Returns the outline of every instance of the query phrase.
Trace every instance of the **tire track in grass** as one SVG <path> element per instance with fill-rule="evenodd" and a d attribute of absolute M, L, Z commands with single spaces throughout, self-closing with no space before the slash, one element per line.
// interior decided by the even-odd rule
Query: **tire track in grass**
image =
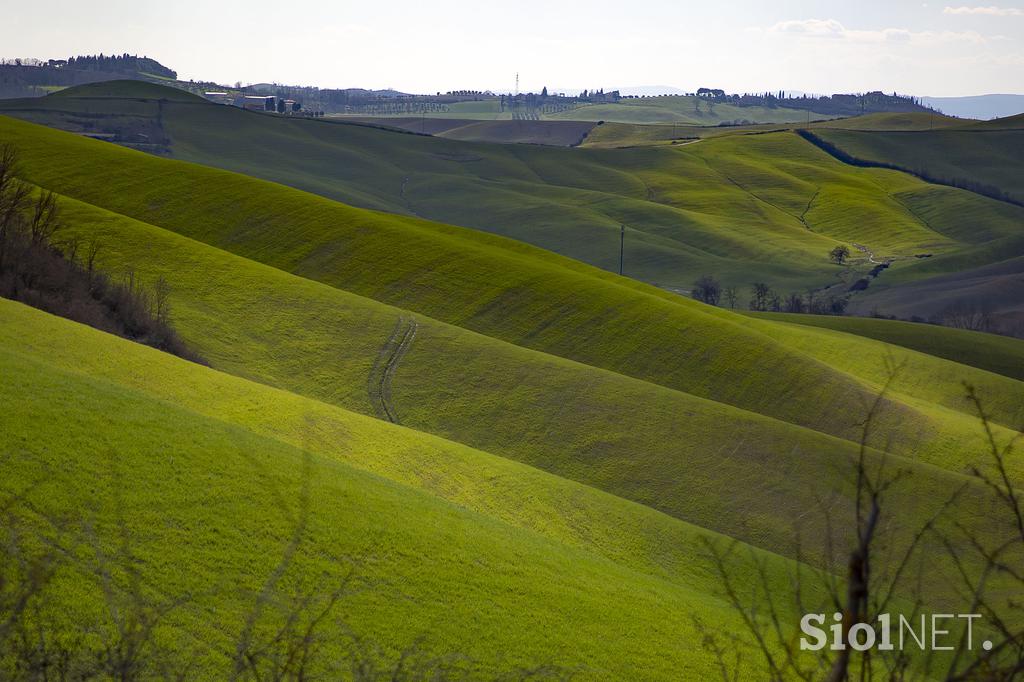
<path fill-rule="evenodd" d="M 419 326 L 414 317 L 405 318 L 400 316 L 392 332 L 380 350 L 371 369 L 368 379 L 368 395 L 378 417 L 394 423 L 400 423 L 392 402 L 392 382 L 394 374 L 400 362 L 411 346 Z"/>
<path fill-rule="evenodd" d="M 410 178 L 409 176 L 404 176 L 400 188 L 400 197 L 410 214 L 416 217 L 423 217 L 415 211 L 407 194 L 407 188 Z"/>

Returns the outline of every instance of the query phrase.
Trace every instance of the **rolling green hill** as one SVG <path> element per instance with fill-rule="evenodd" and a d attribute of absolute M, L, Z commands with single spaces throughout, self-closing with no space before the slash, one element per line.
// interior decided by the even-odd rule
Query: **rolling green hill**
<path fill-rule="evenodd" d="M 967 480 L 963 473 L 982 458 L 980 430 L 962 396 L 963 379 L 979 387 L 1002 438 L 1024 418 L 1023 382 L 924 352 L 929 348 L 736 315 L 501 236 L 352 206 L 264 180 L 136 151 L 0 116 L 0 141 L 18 144 L 26 180 L 61 194 L 64 239 L 99 240 L 102 270 L 170 281 L 172 318 L 184 339 L 210 361 L 210 370 L 0 301 L 0 360 L 5 378 L 5 448 L 16 453 L 17 488 L 52 470 L 60 475 L 32 501 L 48 513 L 97 508 L 106 543 L 116 540 L 116 490 L 127 475 L 132 526 L 149 578 L 176 591 L 249 570 L 246 586 L 256 589 L 290 531 L 252 491 L 293 501 L 307 452 L 316 519 L 296 569 L 303 575 L 338 575 L 338 557 L 360 561 L 375 589 L 354 598 L 347 617 L 393 654 L 427 630 L 430 652 L 461 652 L 487 673 L 544 662 L 586 667 L 587 677 L 662 678 L 682 668 L 707 675 L 714 661 L 689 645 L 662 651 L 700 636 L 686 614 L 697 613 L 723 632 L 739 627 L 720 600 L 699 536 L 718 532 L 777 553 L 765 556 L 774 573 L 795 555 L 792 521 L 820 505 L 824 488 L 837 515 L 851 508 L 849 471 L 864 412 L 885 380 L 885 361 L 894 356 L 906 365 L 883 404 L 872 445 L 892 449 L 889 466 L 908 472 L 895 493 L 892 529 L 908 534 Z M 382 155 L 401 139 L 413 160 L 440 168 L 475 165 L 471 178 L 495 171 L 540 177 L 573 189 L 580 178 L 614 198 L 629 179 L 644 178 L 645 192 L 710 213 L 723 196 L 745 199 L 735 214 L 759 223 L 732 227 L 746 241 L 770 236 L 777 256 L 801 249 L 810 228 L 790 226 L 796 212 L 810 225 L 842 236 L 855 227 L 845 213 L 859 201 L 879 211 L 859 216 L 858 234 L 897 250 L 985 241 L 949 222 L 916 220 L 915 199 L 927 186 L 896 172 L 849 169 L 790 133 L 700 142 L 691 153 L 568 156 L 579 150 L 520 156 L 522 148 L 458 143 L 349 125 L 284 120 L 289 127 L 261 128 L 276 118 L 244 114 L 236 120 L 281 135 L 279 152 L 308 132 L 324 169 L 336 163 L 347 177 L 386 173 Z M 244 620 L 242 600 L 206 595 L 182 624 L 204 640 L 226 641 L 198 616 L 212 612 L 229 632 Z M 994 532 L 982 490 L 969 486 L 954 519 L 981 532 Z M 194 570 L 159 555 L 197 526 Z M 1009 233 L 1013 216 L 990 209 L 990 239 Z M 321 131 L 358 136 L 361 145 L 322 146 Z M 211 118 L 239 114 L 202 104 L 181 104 Z M 950 189 L 932 199 L 976 202 L 972 195 Z M 829 558 L 823 546 L 800 556 L 821 567 Z M 361 194 L 386 203 L 390 194 L 367 182 Z M 615 632 L 623 643 L 645 638 L 644 647 L 605 646 Z M 824 519 L 812 513 L 805 523 L 820 538 Z M 192 503 L 196 491 L 210 491 L 210 505 Z M 451 609 L 450 585 L 466 591 Z M 68 428 L 48 432 L 41 426 L 58 419 Z M 576 618 L 552 624 L 560 613 L 575 608 Z M 152 510 L 140 510 L 142 495 L 154 496 Z M 174 103 L 163 103 L 166 130 Z"/>
<path fill-rule="evenodd" d="M 858 132 L 842 130 L 819 131 L 819 135 L 848 153 L 862 160 L 891 164 L 945 183 L 969 187 L 972 185 L 1001 192 L 1014 201 L 1024 203 L 1024 132 L 1010 127 L 1004 128 L 996 121 L 990 121 L 983 127 L 976 125 L 932 131 L 898 132 L 882 131 Z"/>
<path fill-rule="evenodd" d="M 766 123 L 799 122 L 808 120 L 808 113 L 804 110 L 781 107 L 765 107 L 761 106 L 741 107 L 730 104 L 710 104 L 707 100 L 691 96 L 679 95 L 623 99 L 616 103 L 596 104 L 581 104 L 573 108 L 553 113 L 541 113 L 541 120 L 556 120 L 580 122 L 594 122 L 601 121 L 634 124 L 673 123 L 700 125 L 717 125 L 723 122 L 743 122 Z M 512 112 L 509 108 L 502 112 L 498 98 L 485 100 L 459 102 L 448 105 L 446 112 L 431 112 L 430 117 L 442 119 L 486 120 L 512 120 Z M 823 115 L 811 113 L 810 119 L 829 118 Z"/>
<path fill-rule="evenodd" d="M 803 127 L 814 129 L 828 129 L 870 131 L 920 131 L 961 127 L 975 122 L 973 121 L 947 116 L 937 112 L 892 112 L 888 113 L 872 113 L 859 116 L 815 122 Z"/>
<path fill-rule="evenodd" d="M 409 117 L 405 118 L 355 118 L 347 117 L 343 120 L 396 128 L 422 134 L 427 134 L 456 140 L 510 144 L 533 144 L 569 147 L 580 145 L 597 125 L 592 122 L 534 120 L 511 120 L 489 121 Z"/>
<path fill-rule="evenodd" d="M 1020 287 L 1021 259 L 1019 229 L 1000 234 L 988 233 L 984 221 L 978 221 L 973 209 L 951 203 L 942 211 L 931 200 L 921 204 L 928 222 L 959 222 L 963 230 L 983 234 L 982 242 L 954 253 L 937 253 L 936 257 L 882 279 L 880 286 L 855 302 L 854 309 L 860 312 L 876 310 L 889 315 L 941 319 L 949 316 L 948 310 L 972 308 L 990 310 L 994 328 L 1018 335 L 1024 327 L 1024 290 Z M 1008 205 L 1001 211 L 1012 216 L 1024 201 L 1024 135 L 1011 120 L 968 124 L 932 131 L 904 132 L 861 132 L 846 130 L 816 130 L 815 134 L 844 153 L 862 161 L 901 168 L 943 184 L 956 186 L 1002 200 Z"/>
<path fill-rule="evenodd" d="M 300 518 L 307 519 L 296 556 L 288 563 L 286 594 L 313 587 L 329 591 L 354 569 L 363 587 L 346 596 L 338 610 L 344 625 L 379 644 L 391 665 L 420 636 L 425 655 L 461 654 L 475 675 L 495 675 L 550 663 L 594 677 L 662 678 L 682 666 L 711 673 L 713 661 L 677 643 L 698 636 L 687 614 L 696 613 L 715 627 L 736 627 L 735 618 L 717 598 L 698 551 L 700 531 L 646 508 L 484 453 L 216 372 L 1 299 L 0 363 L 5 379 L 0 388 L 6 408 L 0 416 L 5 509 L 19 492 L 27 523 L 34 524 L 75 513 L 94 528 L 89 539 L 52 531 L 53 539 L 82 559 L 66 566 L 53 587 L 78 595 L 68 626 L 88 629 L 105 621 L 102 590 L 88 579 L 88 565 L 127 541 L 153 604 L 162 605 L 186 594 L 195 595 L 161 625 L 169 632 L 182 627 L 196 639 L 174 642 L 176 656 L 197 658 L 201 667 L 191 673 L 212 679 L 225 675 L 234 639 L 245 625 L 248 595 L 258 592 L 285 552 Z M 341 657 L 339 624 L 327 625 L 335 643 L 323 655 Z M 644 644 L 620 635 L 626 631 L 645 631 Z M 41 425 L 60 419 L 60 431 Z"/>
<path fill-rule="evenodd" d="M 1024 169 L 1021 164 L 1024 153 L 1024 131 L 995 129 L 954 128 L 945 130 L 908 132 L 876 132 L 864 133 L 841 130 L 819 131 L 820 136 L 857 158 L 865 161 L 890 164 L 944 183 L 967 187 L 975 187 L 984 194 L 1004 196 L 1015 202 L 1024 203 Z"/>
<path fill-rule="evenodd" d="M 674 95 L 626 99 L 614 104 L 594 104 L 581 106 L 571 110 L 548 115 L 552 118 L 583 121 L 601 121 L 640 124 L 663 123 L 675 123 L 701 125 L 717 125 L 722 122 L 769 123 L 802 122 L 808 120 L 808 112 L 801 110 L 782 107 L 741 107 L 729 104 L 715 103 L 693 96 Z M 824 118 L 817 114 L 811 114 L 810 118 Z"/>
<path fill-rule="evenodd" d="M 836 453 L 854 454 L 852 445 L 746 411 L 489 339 L 418 315 L 415 340 L 393 378 L 391 408 L 402 423 L 578 480 L 763 546 L 778 548 L 788 535 L 787 518 L 797 509 L 813 504 L 814 481 L 834 476 Z M 396 323 L 410 314 L 217 251 L 160 229 L 71 202 L 65 210 L 76 226 L 72 235 L 84 240 L 100 237 L 108 253 L 100 257 L 104 266 L 115 273 L 131 267 L 148 282 L 161 275 L 174 283 L 174 316 L 181 331 L 217 368 L 368 414 L 381 414 L 366 383 Z M 738 480 L 771 484 L 777 495 L 748 499 L 748 486 L 735 486 Z M 1004 388 L 976 373 L 971 377 L 992 393 Z M 724 420 L 733 433 L 724 441 L 716 432 Z M 939 374 L 943 368 L 927 361 L 919 369 Z M 706 498 L 687 494 L 695 486 L 705 491 Z M 954 371 L 948 391 L 958 392 Z M 971 437 L 974 428 L 965 425 L 964 434 Z M 880 355 L 864 364 L 883 363 Z"/>
<path fill-rule="evenodd" d="M 58 98 L 65 98 L 78 99 L 82 98 L 160 100 L 182 102 L 202 103 L 206 101 L 201 97 L 190 92 L 180 89 L 139 80 L 119 80 L 79 85 L 63 89 L 52 94 Z"/>
<path fill-rule="evenodd" d="M 963 329 L 955 329 L 897 321 L 865 318 L 777 313 L 751 313 L 796 324 L 818 326 L 867 337 L 973 366 L 1020 380 L 1024 380 L 1024 341 L 990 334 L 981 334 Z"/>
<path fill-rule="evenodd" d="M 1017 114 L 1017 115 L 969 124 L 968 128 L 975 129 L 1004 130 L 1019 130 L 1024 129 L 1024 114 Z"/>
<path fill-rule="evenodd" d="M 809 122 L 730 125 L 718 125 L 615 123 L 607 123 L 591 131 L 583 144 L 589 147 L 616 148 L 662 144 L 684 144 L 699 139 L 729 135 L 749 135 L 800 129 L 883 130 L 887 131 L 924 130 L 966 125 L 964 120 L 936 114 L 916 113 L 873 113 L 854 117 Z"/>
<path fill-rule="evenodd" d="M 832 391 L 818 379 L 808 377 L 771 388 L 778 396 L 800 394 L 806 384 L 808 403 L 819 405 L 809 413 L 792 400 L 766 407 L 763 396 L 755 400 L 732 379 L 747 375 L 753 362 L 804 364 L 802 357 L 790 357 L 784 348 L 766 345 L 763 335 L 736 335 L 733 316 L 523 245 L 471 231 L 353 209 L 289 189 L 214 170 L 173 162 L 11 121 L 30 163 L 29 179 L 42 186 L 298 274 L 509 341 L 700 395 L 820 428 L 836 400 L 856 400 L 858 391 Z M 728 345 L 717 345 L 714 336 L 680 338 L 680 331 L 699 324 L 706 332 L 715 327 L 731 337 Z M 574 327 L 600 333 L 599 343 L 566 331 Z M 665 361 L 682 353 L 703 358 L 701 362 Z"/>
<path fill-rule="evenodd" d="M 266 178 L 358 206 L 473 227 L 524 240 L 609 270 L 618 267 L 619 225 L 627 224 L 625 268 L 628 275 L 677 290 L 687 290 L 699 274 L 713 273 L 745 294 L 752 280 L 762 279 L 782 292 L 839 283 L 842 291 L 871 266 L 861 261 L 846 273 L 829 264 L 825 255 L 839 240 L 866 245 L 879 256 L 901 258 L 887 274 L 918 265 L 911 257 L 919 253 L 956 254 L 984 240 L 1014 233 L 1023 211 L 1007 211 L 968 192 L 937 193 L 934 187 L 897 173 L 847 167 L 789 132 L 724 137 L 665 148 L 568 150 L 476 143 L 407 135 L 361 125 L 278 118 L 215 105 L 129 100 L 124 108 L 117 100 L 105 100 L 115 131 L 129 131 L 138 123 L 131 107 L 149 107 L 138 116 L 155 123 L 168 143 L 157 152 Z M 0 110 L 53 125 L 78 129 L 69 98 L 2 103 Z M 75 104 L 94 114 L 103 101 L 89 97 Z M 874 125 L 889 125 L 892 117 L 876 116 Z M 970 223 L 960 217 L 970 211 Z"/>
<path fill-rule="evenodd" d="M 833 370 L 821 360 L 837 361 L 833 355 L 814 358 L 824 347 L 791 352 L 784 337 L 776 343 L 731 315 L 522 246 L 472 232 L 358 211 L 275 186 L 212 170 L 167 161 L 17 123 L 30 166 L 29 177 L 43 185 L 221 247 L 283 269 L 507 341 L 611 370 L 665 387 L 840 436 L 854 437 L 856 419 L 835 419 L 836 412 L 856 413 L 869 397 L 883 362 L 883 348 L 868 353 L 861 343 L 852 368 L 846 360 Z M 920 457 L 958 470 L 967 444 L 976 437 L 969 418 L 946 414 L 946 409 L 894 405 L 893 426 L 909 437 L 900 446 Z M 947 406 L 965 408 L 956 401 L 962 368 L 941 369 L 922 365 L 922 381 L 907 379 L 904 387 L 911 399 L 933 401 L 940 396 Z M 1012 424 L 1019 418 L 1018 386 L 980 377 L 1000 399 L 1002 422 Z M 360 354 L 365 373 L 394 325 L 394 313 L 370 337 Z M 308 352 L 277 357 L 277 362 L 296 363 L 273 368 L 271 377 L 286 377 L 308 360 Z M 302 380 L 337 390 L 347 382 L 334 380 L 333 375 L 302 375 Z M 219 353 L 200 340 L 199 349 L 210 358 L 239 352 L 235 343 Z M 444 414 L 432 408 L 423 411 L 439 429 L 456 428 L 440 419 Z M 157 271 L 179 278 L 181 272 L 210 270 L 193 265 Z M 150 192 L 126 191 L 144 176 Z M 348 390 L 362 392 L 366 379 L 348 382 Z M 585 440 L 578 446 L 582 455 L 599 444 Z M 195 182 L 209 201 L 183 200 L 196 196 Z M 82 224 L 110 224 L 90 215 Z M 935 383 L 935 379 L 948 372 L 949 383 Z M 296 344 L 297 352 L 320 343 Z M 501 438 L 492 428 L 484 429 L 488 437 Z M 249 362 L 245 371 L 252 372 L 261 363 Z M 104 183 L 95 184 L 96 173 L 104 173 Z M 495 395 L 505 395 L 508 388 L 496 387 Z M 467 404 L 486 405 L 487 401 L 472 399 Z M 305 327 L 280 321 L 285 328 Z M 513 431 L 505 440 L 519 442 Z M 851 355 L 839 347 L 838 358 Z M 207 319 L 223 316 L 207 311 Z M 122 244 L 123 236 L 107 239 Z M 110 191 L 122 183 L 125 191 Z"/>

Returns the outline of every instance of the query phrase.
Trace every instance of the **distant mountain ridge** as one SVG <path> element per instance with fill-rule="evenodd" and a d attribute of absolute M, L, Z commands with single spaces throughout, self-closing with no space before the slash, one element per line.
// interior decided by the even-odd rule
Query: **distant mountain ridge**
<path fill-rule="evenodd" d="M 921 97 L 922 103 L 938 110 L 945 114 L 962 118 L 989 119 L 1002 118 L 1024 113 L 1024 95 L 1018 94 L 986 94 L 986 95 L 955 97 Z"/>

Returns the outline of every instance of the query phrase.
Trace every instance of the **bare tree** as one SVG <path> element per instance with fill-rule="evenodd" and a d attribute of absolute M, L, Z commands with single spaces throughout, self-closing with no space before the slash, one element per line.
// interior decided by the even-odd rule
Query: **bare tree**
<path fill-rule="evenodd" d="M 756 311 L 767 311 L 774 293 L 770 287 L 765 282 L 755 282 L 751 288 L 752 297 L 750 303 L 750 309 Z"/>
<path fill-rule="evenodd" d="M 160 276 L 153 285 L 153 316 L 159 325 L 168 325 L 170 321 L 170 309 L 169 298 L 171 289 L 170 285 L 164 277 Z"/>
<path fill-rule="evenodd" d="M 847 682 L 856 673 L 861 680 L 883 679 L 1012 680 L 1024 673 L 1024 605 L 1005 594 L 1024 593 L 1024 507 L 1006 464 L 1020 435 L 1001 445 L 974 387 L 966 386 L 968 400 L 974 405 L 985 433 L 992 463 L 988 468 L 974 467 L 971 474 L 1001 504 L 1012 532 L 1007 537 L 988 539 L 954 518 L 954 538 L 939 523 L 968 490 L 968 483 L 961 484 L 916 530 L 897 541 L 886 529 L 886 508 L 891 506 L 893 487 L 906 475 L 904 470 L 890 470 L 884 450 L 873 464 L 869 455 L 872 431 L 900 366 L 889 364 L 889 377 L 861 424 L 860 448 L 854 466 L 853 516 L 845 524 L 826 511 L 826 558 L 834 553 L 833 536 L 837 522 L 853 540 L 840 581 L 834 571 L 805 569 L 798 533 L 796 565 L 788 595 L 776 595 L 763 558 L 751 554 L 757 578 L 750 595 L 746 596 L 732 568 L 736 541 L 723 550 L 719 544 L 708 542 L 708 552 L 718 573 L 724 595 L 741 618 L 747 638 L 712 631 L 702 625 L 704 648 L 716 657 L 724 680 L 739 679 L 742 666 L 759 668 L 772 681 L 795 679 Z M 901 648 L 892 651 L 853 646 L 859 635 L 873 628 L 898 599 L 911 608 L 911 622 L 925 604 L 919 581 L 924 570 L 941 560 L 951 563 L 962 585 L 956 594 L 968 596 L 970 614 L 980 614 L 997 638 L 985 647 L 964 646 L 969 631 L 965 628 L 944 672 L 935 671 L 932 651 L 916 662 Z M 841 648 L 823 647 L 810 655 L 799 650 L 793 628 L 785 626 L 785 613 L 807 613 L 808 575 L 820 579 L 827 599 L 842 618 L 837 624 Z M 922 550 L 927 545 L 945 549 L 944 558 Z M 752 664 L 743 655 L 753 649 L 760 661 Z M 992 589 L 997 575 L 1002 581 L 999 589 Z M 916 565 L 918 574 L 916 586 L 911 574 Z"/>
<path fill-rule="evenodd" d="M 710 305 L 718 305 L 721 295 L 721 284 L 711 275 L 702 275 L 694 284 L 692 294 L 694 299 Z"/>
<path fill-rule="evenodd" d="M 796 313 L 802 313 L 806 311 L 803 297 L 798 292 L 793 292 L 788 295 L 783 303 L 783 309 L 785 312 Z"/>
<path fill-rule="evenodd" d="M 40 193 L 32 209 L 29 221 L 29 234 L 33 243 L 38 244 L 51 243 L 51 238 L 59 227 L 59 210 L 55 194 L 51 191 L 45 190 Z"/>
<path fill-rule="evenodd" d="M 18 154 L 14 145 L 10 143 L 0 145 L 0 267 L 3 267 L 7 246 L 11 236 L 11 232 L 18 227 L 18 223 L 23 219 L 23 214 L 28 207 L 31 188 L 17 177 L 19 170 Z"/>
<path fill-rule="evenodd" d="M 941 321 L 943 325 L 961 329 L 977 331 L 990 331 L 993 327 L 993 317 L 990 306 L 984 304 L 965 302 L 949 304 L 941 313 Z"/>
<path fill-rule="evenodd" d="M 944 537 L 944 544 L 949 555 L 954 561 L 961 584 L 971 598 L 971 613 L 980 613 L 995 632 L 994 641 L 990 640 L 980 651 L 958 647 L 947 671 L 946 680 L 953 681 L 986 679 L 995 680 L 1013 680 L 1024 674 L 1024 606 L 1016 596 L 1006 600 L 1004 589 L 1015 595 L 1024 594 L 1024 503 L 1009 471 L 1008 462 L 1024 432 L 1001 444 L 992 427 L 992 422 L 974 386 L 965 384 L 968 401 L 972 404 L 984 430 L 990 463 L 987 467 L 974 466 L 970 472 L 993 496 L 1009 521 L 1010 531 L 1007 536 L 987 542 L 959 524 L 957 529 L 971 556 L 966 556 L 954 538 Z M 992 589 L 997 578 L 1007 582 L 1001 589 Z M 972 560 L 981 564 L 980 570 L 971 570 Z"/>
<path fill-rule="evenodd" d="M 737 302 L 737 292 L 735 286 L 730 286 L 725 289 L 723 293 L 725 300 L 728 304 L 731 309 L 735 309 Z"/>

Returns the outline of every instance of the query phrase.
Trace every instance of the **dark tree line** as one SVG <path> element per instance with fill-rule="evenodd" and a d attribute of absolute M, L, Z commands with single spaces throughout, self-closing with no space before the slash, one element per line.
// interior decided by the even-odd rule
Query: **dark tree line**
<path fill-rule="evenodd" d="M 177 72 L 148 57 L 141 57 L 125 53 L 121 55 L 106 55 L 102 54 L 97 55 L 75 56 L 71 57 L 62 63 L 58 60 L 49 60 L 46 65 L 51 66 L 90 71 L 103 71 L 128 74 L 137 73 L 146 73 L 173 79 L 177 79 Z"/>
<path fill-rule="evenodd" d="M 853 116 L 866 113 L 879 112 L 912 112 L 933 111 L 915 97 L 900 95 L 896 93 L 888 94 L 877 91 L 859 94 L 836 94 L 818 97 L 805 95 L 794 97 L 787 96 L 785 92 L 775 92 L 728 94 L 722 89 L 701 87 L 697 91 L 696 96 L 707 101 L 741 107 L 754 107 L 799 109 L 821 114 L 839 116 Z"/>
<path fill-rule="evenodd" d="M 825 315 L 844 315 L 849 300 L 846 296 L 825 295 L 810 289 L 806 293 L 792 292 L 783 297 L 765 282 L 755 282 L 750 286 L 748 307 L 751 311 L 802 313 Z M 713 275 L 702 275 L 694 284 L 691 290 L 691 295 L 694 299 L 707 304 L 717 306 L 722 305 L 735 309 L 740 299 L 736 287 L 724 287 Z"/>
<path fill-rule="evenodd" d="M 0 296 L 11 299 L 174 354 L 199 363 L 203 360 L 184 344 L 170 323 L 169 286 L 161 277 L 149 288 L 144 287 L 131 271 L 118 281 L 96 268 L 100 245 L 95 240 L 84 245 L 73 239 L 58 245 L 56 240 L 61 228 L 58 199 L 54 193 L 46 190 L 35 192 L 31 186 L 20 180 L 17 153 L 13 145 L 0 145 Z"/>

